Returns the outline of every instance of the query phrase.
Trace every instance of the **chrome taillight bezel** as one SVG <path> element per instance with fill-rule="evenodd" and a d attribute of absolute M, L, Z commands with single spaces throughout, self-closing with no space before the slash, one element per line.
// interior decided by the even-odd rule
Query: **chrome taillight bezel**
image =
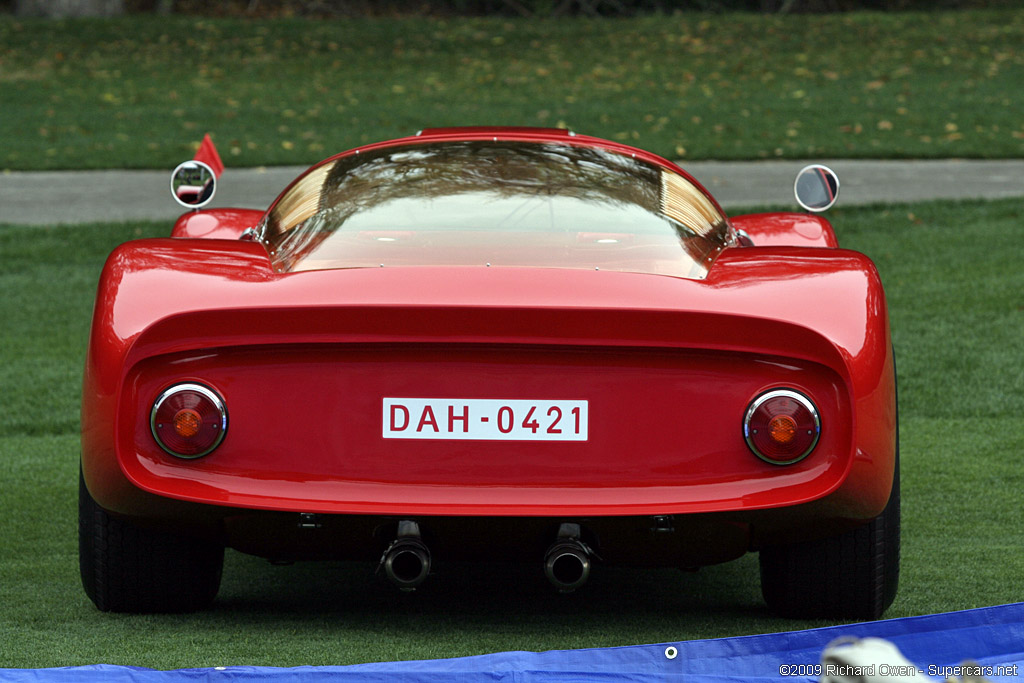
<path fill-rule="evenodd" d="M 224 400 L 212 389 L 204 385 L 193 382 L 185 382 L 173 385 L 162 391 L 154 402 L 150 412 L 150 431 L 155 441 L 162 450 L 175 457 L 189 460 L 203 457 L 211 453 L 218 448 L 225 438 L 228 426 L 228 415 Z M 162 406 L 170 399 L 184 392 L 192 392 L 198 394 L 212 403 L 218 417 L 216 438 L 208 447 L 195 453 L 184 453 L 176 451 L 165 443 L 158 431 L 159 425 L 157 417 Z"/>
<path fill-rule="evenodd" d="M 743 435 L 748 447 L 754 455 L 763 461 L 775 465 L 790 465 L 801 461 L 813 452 L 820 440 L 821 430 L 821 420 L 819 411 L 811 399 L 802 393 L 793 389 L 785 388 L 780 388 L 763 392 L 751 401 L 744 416 L 743 423 Z M 810 444 L 790 458 L 780 459 L 765 454 L 756 445 L 751 427 L 751 421 L 756 413 L 766 402 L 778 398 L 786 398 L 795 401 L 809 412 L 813 421 L 813 432 Z"/>

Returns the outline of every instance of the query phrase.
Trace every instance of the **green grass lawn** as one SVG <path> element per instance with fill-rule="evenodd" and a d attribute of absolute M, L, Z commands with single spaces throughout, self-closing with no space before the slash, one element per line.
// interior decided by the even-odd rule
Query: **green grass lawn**
<path fill-rule="evenodd" d="M 1024 10 L 767 16 L 686 14 L 609 20 L 429 19 L 249 20 L 137 15 L 114 20 L 34 21 L 0 17 L 0 169 L 173 167 L 208 130 L 230 166 L 309 163 L 351 147 L 436 126 L 482 124 L 558 126 L 637 145 L 672 158 L 879 157 L 1021 157 L 1024 151 L 1024 28 Z"/>
<path fill-rule="evenodd" d="M 755 556 L 688 575 L 674 570 L 622 570 L 597 567 L 590 583 L 574 595 L 555 595 L 535 565 L 450 565 L 413 595 L 399 594 L 367 565 L 331 563 L 279 567 L 229 552 L 224 583 L 214 611 L 185 616 L 129 616 L 98 613 L 84 595 L 77 576 L 76 509 L 79 386 L 94 288 L 104 258 L 113 246 L 132 237 L 165 234 L 169 226 L 150 223 L 47 228 L 0 226 L 0 453 L 0 667 L 48 667 L 102 662 L 164 668 L 242 664 L 285 666 L 446 657 L 519 649 L 538 650 L 638 644 L 808 628 L 829 622 L 783 620 L 771 616 L 761 602 Z M 903 571 L 899 595 L 886 616 L 898 617 L 1020 601 L 1024 595 L 1024 512 L 1020 503 L 1024 441 L 1024 383 L 1019 341 L 1024 337 L 1024 272 L 1012 243 L 1023 216 L 1019 200 L 845 208 L 830 213 L 843 245 L 866 252 L 877 262 L 886 284 L 899 365 L 903 476 Z"/>

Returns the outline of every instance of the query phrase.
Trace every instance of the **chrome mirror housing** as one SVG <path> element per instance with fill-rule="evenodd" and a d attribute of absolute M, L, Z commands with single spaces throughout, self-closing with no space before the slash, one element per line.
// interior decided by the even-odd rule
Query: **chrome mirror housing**
<path fill-rule="evenodd" d="M 189 160 L 178 165 L 172 173 L 171 182 L 171 194 L 178 203 L 188 209 L 198 209 L 209 203 L 213 198 L 216 188 L 216 175 L 211 167 L 204 162 L 193 160 Z"/>
<path fill-rule="evenodd" d="M 806 210 L 813 212 L 824 212 L 833 206 L 838 198 L 840 185 L 837 174 L 826 166 L 815 164 L 804 167 L 797 175 L 794 186 L 794 192 L 797 202 Z"/>

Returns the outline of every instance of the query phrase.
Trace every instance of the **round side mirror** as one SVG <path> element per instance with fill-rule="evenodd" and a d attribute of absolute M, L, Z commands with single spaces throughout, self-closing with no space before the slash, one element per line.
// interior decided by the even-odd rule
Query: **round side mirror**
<path fill-rule="evenodd" d="M 828 167 L 821 165 L 809 165 L 801 170 L 797 175 L 794 187 L 794 192 L 798 203 L 805 209 L 812 212 L 823 212 L 832 207 L 838 198 L 840 186 L 838 176 Z"/>
<path fill-rule="evenodd" d="M 216 187 L 216 176 L 211 167 L 202 161 L 191 160 L 179 164 L 173 172 L 171 180 L 171 193 L 175 200 L 184 207 L 192 209 L 198 209 L 210 202 L 214 195 Z"/>

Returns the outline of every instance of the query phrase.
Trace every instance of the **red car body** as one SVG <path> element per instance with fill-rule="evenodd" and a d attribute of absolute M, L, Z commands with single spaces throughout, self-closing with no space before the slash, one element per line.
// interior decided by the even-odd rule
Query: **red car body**
<path fill-rule="evenodd" d="M 133 611 L 171 607 L 117 596 L 123 589 L 96 578 L 95 520 L 115 521 L 141 533 L 165 534 L 282 560 L 329 557 L 375 559 L 404 537 L 426 551 L 426 565 L 494 546 L 540 560 L 547 543 L 576 544 L 589 572 L 591 561 L 696 567 L 732 559 L 752 550 L 786 549 L 787 572 L 821 571 L 792 553 L 860 533 L 884 514 L 898 498 L 895 375 L 885 298 L 877 270 L 865 255 L 839 248 L 830 224 L 815 214 L 777 213 L 731 217 L 726 228 L 733 239 L 699 279 L 603 269 L 450 265 L 332 268 L 281 273 L 266 243 L 240 238 L 269 212 L 216 208 L 182 215 L 168 238 L 130 241 L 111 253 L 100 279 L 84 379 L 82 411 L 83 540 L 83 580 L 100 608 Z M 785 466 L 756 457 L 744 439 L 743 417 L 757 396 L 780 387 L 810 398 L 820 417 L 820 437 L 808 456 Z M 178 458 L 157 444 L 151 419 L 155 399 L 169 387 L 182 382 L 210 387 L 226 406 L 224 441 L 205 458 Z M 395 148 L 485 140 L 598 148 L 693 180 L 668 160 L 622 145 L 557 131 L 514 129 L 447 129 L 355 150 L 333 159 Z M 491 400 L 501 427 L 552 433 L 558 440 L 453 439 Z M 896 580 L 889 568 L 883 593 L 868 606 L 861 593 L 825 611 L 875 617 L 891 602 Z M 570 406 L 586 401 L 585 440 L 571 438 Z M 784 612 L 815 613 L 811 605 L 787 607 L 799 590 L 771 597 L 768 603 Z M 448 401 L 427 407 L 407 397 Z M 434 438 L 407 438 L 416 428 Z M 877 563 L 893 565 L 892 548 Z"/>

